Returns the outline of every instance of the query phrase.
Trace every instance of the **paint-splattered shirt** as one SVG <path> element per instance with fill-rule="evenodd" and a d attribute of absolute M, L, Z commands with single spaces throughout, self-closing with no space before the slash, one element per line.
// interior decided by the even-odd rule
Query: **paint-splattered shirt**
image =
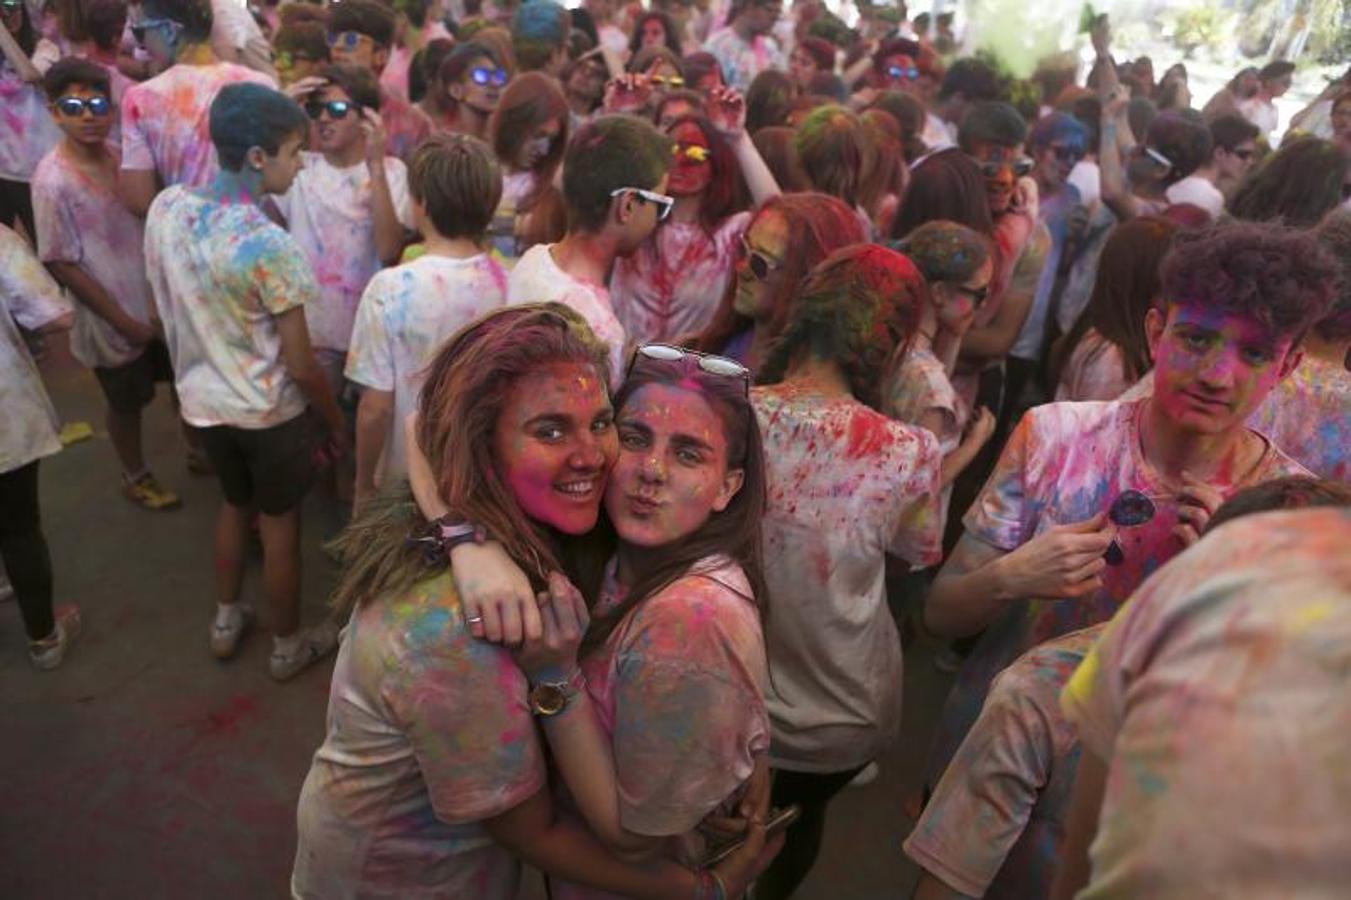
<path fill-rule="evenodd" d="M 774 38 L 767 35 L 757 35 L 748 44 L 730 25 L 712 34 L 703 46 L 704 51 L 711 53 L 718 61 L 726 84 L 738 91 L 744 93 L 758 74 L 769 69 L 787 71 L 786 58 Z"/>
<path fill-rule="evenodd" d="M 768 469 L 769 505 L 763 524 L 766 575 L 771 599 L 765 625 L 772 670 L 769 707 L 774 729 L 772 755 L 774 765 L 796 771 L 838 772 L 872 761 L 894 734 L 900 720 L 902 662 L 900 641 L 885 598 L 886 554 L 894 554 L 913 566 L 935 565 L 941 557 L 940 452 L 936 438 L 926 430 L 891 420 L 850 398 L 833 397 L 790 383 L 753 389 L 752 400 L 762 432 Z"/>
<path fill-rule="evenodd" d="M 432 121 L 423 111 L 398 96 L 382 90 L 381 104 L 379 114 L 386 132 L 385 152 L 389 156 L 394 156 L 406 163 L 410 161 L 414 150 L 421 142 L 430 137 L 434 130 Z"/>
<path fill-rule="evenodd" d="M 163 187 L 180 184 L 196 187 L 209 185 L 220 169 L 209 129 L 209 109 L 220 89 L 231 84 L 247 82 L 275 88 L 272 78 L 243 66 L 220 62 L 207 65 L 176 64 L 154 78 L 129 88 L 123 98 L 121 114 L 122 140 L 122 166 L 123 170 L 155 170 Z"/>
<path fill-rule="evenodd" d="M 917 347 L 910 350 L 884 386 L 884 410 L 892 419 L 911 424 L 918 424 L 926 415 L 937 412 L 942 416 L 942 427 L 936 434 L 941 452 L 946 455 L 957 448 L 970 416 L 970 410 L 955 391 L 943 364 L 928 347 Z"/>
<path fill-rule="evenodd" d="M 1114 619 L 1061 695 L 1064 713 L 1076 727 L 1084 749 L 1110 764 L 1093 854 L 1091 879 L 1079 898 L 1345 897 L 1351 881 L 1351 769 L 1347 756 L 1347 736 L 1351 731 L 1351 691 L 1346 690 L 1351 617 L 1351 512 L 1322 509 L 1258 514 L 1223 525 L 1147 581 Z"/>
<path fill-rule="evenodd" d="M 740 249 L 740 243 L 752 215 L 747 211 L 727 218 L 711 233 L 698 223 L 670 223 L 662 225 L 633 255 L 616 260 L 609 288 L 616 313 L 630 339 L 640 343 L 650 341 L 671 342 L 684 335 L 700 332 L 709 323 L 728 286 Z"/>
<path fill-rule="evenodd" d="M 1134 383 L 1125 375 L 1125 360 L 1118 346 L 1104 339 L 1095 329 L 1089 328 L 1072 351 L 1061 373 L 1055 396 L 1056 401 L 1108 401 L 1118 399 Z"/>
<path fill-rule="evenodd" d="M 0 414 L 5 420 L 0 432 L 0 473 L 10 472 L 35 460 L 60 451 L 59 423 L 36 366 L 18 327 L 36 331 L 70 314 L 72 310 L 59 288 L 22 237 L 0 223 Z"/>
<path fill-rule="evenodd" d="M 669 854 L 689 865 L 695 863 L 703 842 L 693 833 L 697 823 L 737 793 L 752 773 L 754 755 L 769 748 L 769 723 L 764 700 L 767 667 L 764 639 L 748 580 L 737 564 L 720 556 L 701 560 L 691 572 L 642 602 L 622 620 L 599 650 L 580 662 L 589 695 L 614 752 L 620 824 L 631 833 L 671 838 Z M 603 892 L 553 880 L 554 897 L 560 900 L 611 897 Z M 593 616 L 603 615 L 621 601 L 624 593 L 614 582 L 613 570 Z"/>
<path fill-rule="evenodd" d="M 60 140 L 61 134 L 48 109 L 46 97 L 40 85 L 25 82 L 7 59 L 0 55 L 0 179 L 27 182 L 39 162 Z"/>
<path fill-rule="evenodd" d="M 489 230 L 489 236 L 493 246 L 504 259 L 515 260 L 528 248 L 523 247 L 520 233 L 524 215 L 519 213 L 520 206 L 535 188 L 537 181 L 535 173 L 527 170 L 506 173 L 503 178 L 503 191 Z"/>
<path fill-rule="evenodd" d="M 304 411 L 306 404 L 300 388 L 289 376 L 282 361 L 280 336 L 273 317 L 313 301 L 318 291 L 310 266 L 294 239 L 251 202 L 223 203 L 180 185 L 162 191 L 151 205 L 146 222 L 146 267 L 158 313 L 164 325 L 184 421 L 198 427 L 224 425 L 257 430 L 285 423 Z"/>
<path fill-rule="evenodd" d="M 100 284 L 128 316 L 149 325 L 153 304 L 145 271 L 143 222 L 128 211 L 117 195 L 114 177 L 100 178 L 72 160 L 60 145 L 45 157 L 34 173 L 32 191 L 38 246 L 42 261 L 74 263 Z M 70 336 L 72 354 L 89 367 L 117 367 L 143 354 L 145 346 L 132 344 L 108 322 L 81 303 L 76 305 L 76 320 Z"/>
<path fill-rule="evenodd" d="M 626 361 L 626 337 L 624 329 L 612 308 L 609 293 L 605 286 L 577 279 L 560 268 L 552 255 L 553 245 L 540 244 L 529 249 L 514 266 L 508 279 L 508 303 L 513 305 L 554 301 L 569 306 L 585 319 L 597 337 L 610 347 L 611 383 L 616 384 L 622 378 Z"/>
<path fill-rule="evenodd" d="M 351 340 L 353 324 L 364 289 L 382 264 L 376 245 L 369 169 L 364 161 L 342 169 L 331 165 L 321 153 L 303 152 L 304 166 L 286 193 L 274 199 L 286 222 L 287 228 L 306 255 L 319 283 L 319 297 L 304 309 L 313 347 L 346 352 Z M 410 229 L 414 227 L 405 165 L 394 157 L 385 157 L 386 180 L 398 222 Z"/>
<path fill-rule="evenodd" d="M 1182 540 L 1171 532 L 1179 522 L 1175 497 L 1181 485 L 1166 479 L 1145 460 L 1140 446 L 1139 417 L 1144 402 L 1061 402 L 1035 407 L 1027 413 L 1012 434 L 990 478 L 963 520 L 967 535 L 1003 551 L 1011 551 L 1056 525 L 1082 522 L 1109 509 L 1119 494 L 1131 489 L 1155 498 L 1156 515 L 1144 525 L 1119 529 L 1116 538 L 1125 562 L 1103 570 L 1103 588 L 1082 598 L 1062 600 L 1029 599 L 1016 601 L 986 629 L 958 676 L 945 705 L 928 770 L 927 783 L 934 784 L 977 717 L 994 676 L 1025 651 L 1055 637 L 1108 620 L 1144 579 L 1183 549 Z M 1235 480 L 1210 482 L 1225 498 L 1245 487 L 1282 476 L 1308 474 L 1304 468 L 1269 443 L 1254 467 Z"/>
<path fill-rule="evenodd" d="M 1277 385 L 1248 419 L 1249 426 L 1270 438 L 1280 448 L 1322 478 L 1351 483 L 1351 374 L 1343 367 L 1306 354 L 1299 366 Z"/>
<path fill-rule="evenodd" d="M 903 848 L 912 860 L 953 888 L 968 896 L 1012 900 L 1048 896 L 1060 858 L 1060 846 L 1079 759 L 1079 746 L 1074 728 L 1060 713 L 1059 693 L 1106 625 L 1100 624 L 1047 642 L 1026 653 L 996 677 L 980 715 L 938 785 Z"/>
<path fill-rule="evenodd" d="M 464 259 L 425 255 L 411 262 L 376 274 L 362 296 L 346 367 L 346 377 L 364 386 L 394 393 L 394 427 L 379 470 L 379 483 L 386 484 L 407 475 L 407 459 L 403 423 L 416 407 L 426 368 L 445 339 L 479 316 L 505 304 L 507 275 L 500 263 L 487 253 Z"/>
<path fill-rule="evenodd" d="M 520 864 L 477 823 L 514 808 L 546 787 L 545 761 L 527 700 L 528 685 L 507 650 L 469 635 L 450 571 L 426 579 L 398 595 L 373 598 L 355 612 L 341 642 L 331 683 L 325 741 L 316 753 L 299 799 L 299 838 L 292 887 L 297 896 L 317 900 L 365 897 L 444 897 L 507 900 L 516 896 Z"/>

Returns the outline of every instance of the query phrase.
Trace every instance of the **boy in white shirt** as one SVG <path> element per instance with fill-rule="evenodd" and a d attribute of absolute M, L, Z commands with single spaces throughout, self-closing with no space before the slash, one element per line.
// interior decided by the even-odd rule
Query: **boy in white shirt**
<path fill-rule="evenodd" d="M 123 493 L 132 502 L 148 510 L 173 510 L 182 504 L 177 494 L 162 487 L 147 467 L 142 450 L 141 418 L 143 409 L 154 399 L 157 381 L 172 381 L 167 351 L 154 326 L 152 301 L 143 263 L 143 223 L 125 208 L 116 193 L 120 151 L 106 141 L 116 118 L 108 71 L 92 61 L 72 57 L 57 62 L 43 80 L 54 119 L 65 138 L 39 162 L 32 181 L 37 243 L 41 259 L 78 302 L 70 348 L 77 359 L 92 369 L 106 398 L 106 429 L 121 464 Z"/>
<path fill-rule="evenodd" d="M 305 406 L 312 404 L 328 432 L 336 456 L 344 451 L 345 423 L 311 350 L 302 307 L 319 293 L 310 266 L 292 237 L 267 218 L 258 203 L 266 193 L 284 193 L 296 175 L 309 122 L 300 107 L 280 93 L 251 83 L 223 87 L 210 108 L 210 131 L 222 168 L 212 186 L 195 191 L 179 184 L 162 191 L 149 209 L 146 226 L 147 271 L 173 363 L 183 419 L 198 431 L 225 493 L 217 522 L 214 549 L 218 602 L 210 643 L 217 658 L 232 657 L 252 615 L 239 601 L 251 514 L 256 509 L 263 548 L 263 582 L 275 641 L 268 667 L 273 678 L 284 682 L 334 649 L 338 637 L 331 621 L 302 632 L 299 628 L 299 507 L 314 475 Z"/>
<path fill-rule="evenodd" d="M 664 193 L 672 157 L 672 141 L 645 121 L 624 114 L 599 117 L 582 128 L 570 141 L 563 162 L 563 192 L 569 223 L 567 234 L 557 244 L 537 245 L 524 254 L 511 272 L 508 287 L 508 304 L 558 301 L 581 313 L 598 337 L 610 346 L 612 379 L 618 379 L 625 368 L 625 332 L 611 305 L 606 280 L 616 257 L 633 253 L 669 213 L 675 201 Z"/>
<path fill-rule="evenodd" d="M 507 273 L 497 259 L 483 250 L 484 236 L 503 191 L 501 169 L 488 145 L 468 135 L 445 135 L 425 141 L 412 156 L 409 182 L 417 230 L 425 237 L 425 254 L 406 264 L 375 274 L 360 302 L 345 376 L 363 387 L 357 415 L 356 456 L 356 503 L 358 507 L 381 487 L 407 476 L 407 461 L 402 424 L 415 409 L 426 369 L 439 346 L 458 330 L 506 301 Z"/>

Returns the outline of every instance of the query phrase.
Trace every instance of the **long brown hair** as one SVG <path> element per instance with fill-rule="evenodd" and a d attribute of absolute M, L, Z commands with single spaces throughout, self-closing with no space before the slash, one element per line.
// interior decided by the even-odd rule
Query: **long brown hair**
<path fill-rule="evenodd" d="M 537 128 L 551 121 L 560 122 L 560 130 L 546 155 L 531 170 L 535 180 L 532 189 L 519 203 L 517 211 L 530 217 L 528 232 L 522 236 L 527 244 L 548 242 L 560 238 L 566 229 L 566 214 L 561 193 L 554 184 L 556 172 L 562 161 L 569 137 L 570 111 L 566 97 L 556 79 L 537 70 L 516 75 L 508 85 L 489 121 L 489 132 L 492 146 L 503 166 L 514 166 L 519 152 Z"/>
<path fill-rule="evenodd" d="M 658 559 L 630 585 L 624 600 L 608 614 L 593 618 L 578 654 L 583 656 L 599 648 L 633 609 L 691 571 L 702 559 L 723 553 L 740 565 L 751 586 L 752 596 L 748 598 L 763 613 L 767 598 L 762 557 L 761 526 L 767 503 L 767 477 L 760 430 L 742 379 L 702 371 L 691 356 L 680 360 L 666 361 L 647 359 L 632 367 L 615 398 L 615 407 L 622 412 L 625 403 L 642 387 L 654 384 L 696 388 L 722 421 L 727 443 L 727 468 L 743 470 L 743 485 L 723 512 L 714 512 L 699 529 L 660 551 Z M 613 535 L 613 527 L 606 519 L 601 526 Z"/>
<path fill-rule="evenodd" d="M 450 337 L 432 361 L 419 400 L 418 443 L 435 474 L 437 492 L 451 510 L 484 528 L 537 583 L 543 584 L 551 570 L 573 571 L 562 564 L 557 541 L 547 528 L 528 518 L 498 472 L 494 451 L 495 427 L 515 383 L 526 374 L 549 363 L 568 362 L 591 364 L 608 384 L 608 350 L 576 312 L 558 302 L 507 307 L 488 313 Z M 335 543 L 344 560 L 344 569 L 332 602 L 335 609 L 348 610 L 375 597 L 406 588 L 432 572 L 445 567 L 445 557 L 429 559 L 408 544 L 409 531 L 423 521 L 404 483 L 401 487 L 364 510 Z"/>
<path fill-rule="evenodd" d="M 1090 328 L 1117 347 L 1122 356 L 1125 380 L 1134 383 L 1153 366 L 1145 328 L 1146 313 L 1160 294 L 1160 267 L 1180 226 L 1162 217 L 1140 217 L 1118 225 L 1103 246 L 1091 295 L 1086 307 L 1069 331 L 1054 345 L 1049 362 L 1049 384 L 1056 385 L 1074 350 Z"/>
<path fill-rule="evenodd" d="M 771 300 L 773 312 L 764 326 L 772 337 L 780 332 L 788 317 L 790 303 L 810 269 L 837 248 L 864 241 L 867 237 L 863 225 L 854 211 L 837 198 L 814 192 L 781 195 L 768 201 L 758 210 L 747 231 L 762 217 L 770 213 L 782 215 L 787 221 L 789 238 L 780 275 L 780 285 Z M 754 320 L 737 312 L 733 305 L 738 279 L 733 277 L 709 326 L 690 342 L 694 348 L 708 352 L 721 352 L 733 338 L 755 325 Z"/>

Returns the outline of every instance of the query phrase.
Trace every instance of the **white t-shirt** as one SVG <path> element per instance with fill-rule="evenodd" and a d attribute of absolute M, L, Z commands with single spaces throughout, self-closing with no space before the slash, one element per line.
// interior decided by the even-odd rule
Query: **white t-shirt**
<path fill-rule="evenodd" d="M 508 304 L 513 305 L 554 301 L 570 306 L 585 319 L 597 337 L 610 346 L 611 383 L 616 384 L 622 379 L 625 362 L 626 342 L 625 332 L 611 305 L 609 293 L 605 286 L 577 279 L 560 268 L 553 257 L 553 245 L 540 244 L 533 247 L 524 254 L 512 270 L 508 282 Z"/>
<path fill-rule="evenodd" d="M 1279 113 L 1274 103 L 1256 97 L 1238 102 L 1239 112 L 1254 125 L 1258 127 L 1263 137 L 1269 137 L 1279 124 Z"/>
<path fill-rule="evenodd" d="M 75 263 L 100 284 L 129 316 L 144 324 L 150 323 L 152 300 L 145 269 L 143 222 L 123 206 L 114 185 L 96 178 L 72 161 L 60 145 L 45 157 L 34 172 L 32 191 L 38 247 L 42 261 Z M 104 319 L 79 302 L 70 339 L 72 353 L 82 364 L 92 367 L 116 367 L 132 361 L 144 352 L 144 345 L 134 345 Z"/>
<path fill-rule="evenodd" d="M 159 316 L 163 322 L 184 420 L 198 428 L 225 425 L 246 429 L 264 429 L 287 422 L 304 411 L 306 402 L 299 386 L 288 376 L 281 354 L 281 342 L 274 317 L 315 300 L 317 288 L 311 268 L 294 239 L 251 203 L 222 203 L 181 185 L 163 190 L 151 205 L 146 222 L 146 267 Z"/>
<path fill-rule="evenodd" d="M 1224 213 L 1225 196 L 1211 181 L 1194 174 L 1182 179 L 1167 189 L 1164 195 L 1170 204 L 1191 204 L 1203 209 L 1214 221 Z"/>
<path fill-rule="evenodd" d="M 276 84 L 270 77 L 242 66 L 224 62 L 207 65 L 177 64 L 151 79 L 127 89 L 122 101 L 121 116 L 122 140 L 122 166 L 124 170 L 155 171 L 163 185 L 185 184 L 194 187 L 209 185 L 220 168 L 209 128 L 209 109 L 220 89 L 229 84 L 247 82 L 275 88 Z"/>
<path fill-rule="evenodd" d="M 0 179 L 27 182 L 39 161 L 54 147 L 61 137 L 61 133 L 49 113 L 46 98 L 39 85 L 26 83 L 2 55 L 0 57 Z M 39 42 L 51 46 L 47 41 Z"/>
<path fill-rule="evenodd" d="M 424 371 L 444 341 L 469 322 L 506 303 L 507 273 L 492 255 L 482 254 L 465 259 L 429 255 L 374 275 L 361 299 L 345 373 L 348 379 L 373 389 L 393 392 L 395 409 L 393 433 L 382 460 L 377 481 L 383 485 L 408 473 L 403 423 L 415 409 L 425 376 Z"/>
<path fill-rule="evenodd" d="M 213 20 L 210 42 L 218 55 L 232 51 L 237 52 L 241 64 L 275 78 L 276 71 L 272 61 L 272 47 L 248 9 L 245 0 L 211 0 Z"/>
<path fill-rule="evenodd" d="M 313 268 L 320 291 L 317 301 L 306 306 L 306 318 L 313 347 L 347 352 L 358 305 L 369 280 L 382 266 L 375 239 L 369 170 L 365 161 L 345 168 L 334 167 L 320 153 L 303 152 L 304 166 L 287 193 L 274 199 L 287 223 L 287 227 Z M 397 218 L 406 228 L 414 228 L 405 163 L 393 157 L 384 157 L 386 177 Z"/>
<path fill-rule="evenodd" d="M 805 772 L 838 772 L 873 761 L 895 734 L 901 718 L 902 646 L 886 601 L 886 554 L 893 554 L 918 567 L 940 561 L 943 520 L 940 506 L 941 454 L 937 439 L 924 429 L 891 420 L 851 398 L 833 398 L 791 383 L 754 388 L 752 400 L 763 436 L 769 487 L 768 509 L 762 523 L 769 604 L 765 627 L 771 673 L 767 696 L 773 730 L 771 760 L 776 767 Z"/>
<path fill-rule="evenodd" d="M 60 451 L 59 423 L 36 366 L 16 324 L 30 330 L 37 330 L 71 313 L 71 307 L 62 296 L 59 288 L 23 239 L 15 232 L 0 223 L 0 414 L 5 424 L 0 430 L 0 473 L 6 473 Z"/>

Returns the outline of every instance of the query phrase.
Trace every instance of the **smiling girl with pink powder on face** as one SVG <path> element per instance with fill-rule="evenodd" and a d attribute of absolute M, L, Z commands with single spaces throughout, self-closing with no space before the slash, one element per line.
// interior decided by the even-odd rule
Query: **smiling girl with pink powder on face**
<path fill-rule="evenodd" d="M 521 858 L 551 875 L 576 879 L 630 896 L 696 898 L 707 878 L 661 858 L 626 864 L 607 852 L 583 827 L 557 818 L 550 800 L 545 763 L 530 710 L 541 706 L 505 649 L 473 638 L 456 585 L 474 573 L 446 570 L 440 537 L 428 555 L 409 534 L 431 537 L 406 493 L 372 502 L 339 542 L 346 566 L 334 603 L 353 612 L 333 672 L 326 740 L 316 754 L 298 805 L 299 842 L 291 890 L 297 897 L 436 896 L 506 900 L 517 895 Z M 543 587 L 546 573 L 564 570 L 580 578 L 574 538 L 593 530 L 618 445 L 607 387 L 607 351 L 575 313 L 557 303 L 514 307 L 488 314 L 452 337 L 429 370 L 420 405 L 419 444 L 427 450 L 439 491 L 495 539 Z M 764 838 L 758 829 L 744 849 L 716 871 L 731 888 L 744 891 Z"/>

